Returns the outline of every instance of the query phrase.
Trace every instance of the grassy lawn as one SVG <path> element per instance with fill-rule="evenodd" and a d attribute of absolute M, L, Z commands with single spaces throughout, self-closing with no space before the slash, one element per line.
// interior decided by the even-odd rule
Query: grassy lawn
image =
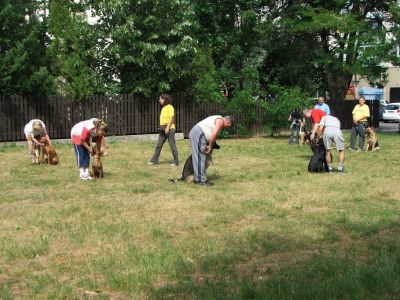
<path fill-rule="evenodd" d="M 155 142 L 111 142 L 111 155 L 103 160 L 106 175 L 103 180 L 79 182 L 72 145 L 55 145 L 61 154 L 59 166 L 33 166 L 27 157 L 26 148 L 14 146 L 0 148 L 0 299 L 250 299 L 400 299 L 400 183 L 399 134 L 383 134 L 379 136 L 381 149 L 373 153 L 346 153 L 345 174 L 308 174 L 307 167 L 311 152 L 309 147 L 288 145 L 286 138 L 260 138 L 220 140 L 221 150 L 215 150 L 214 162 L 208 170 L 209 178 L 216 183 L 214 187 L 203 187 L 182 183 L 170 183 L 167 179 L 179 176 L 190 147 L 187 140 L 177 142 L 181 163 L 179 168 L 169 167 L 171 155 L 168 144 L 164 146 L 159 165 L 149 167 L 146 163 L 154 151 Z M 333 153 L 336 168 L 337 152 Z"/>

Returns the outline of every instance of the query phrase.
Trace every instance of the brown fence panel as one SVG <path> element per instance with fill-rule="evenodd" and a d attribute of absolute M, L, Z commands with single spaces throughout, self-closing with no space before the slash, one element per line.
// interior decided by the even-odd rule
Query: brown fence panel
<path fill-rule="evenodd" d="M 85 101 L 79 102 L 64 96 L 0 96 L 0 141 L 13 141 L 24 140 L 23 128 L 28 121 L 35 118 L 43 120 L 52 138 L 69 138 L 71 129 L 73 125 L 83 120 L 95 117 L 105 120 L 109 125 L 109 135 L 120 135 L 135 134 L 156 133 L 159 122 L 160 107 L 157 98 L 143 98 L 135 95 L 120 94 L 111 96 L 105 95 L 97 95 L 90 97 Z M 201 120 L 210 115 L 221 114 L 223 108 L 215 103 L 199 103 L 187 102 L 183 97 L 176 97 L 173 102 L 175 108 L 177 132 L 183 132 L 186 138 L 192 127 Z M 329 105 L 333 114 L 341 120 L 343 129 L 349 129 L 352 125 L 352 110 L 358 101 L 329 101 Z M 253 134 L 261 132 L 266 115 L 261 108 L 255 107 L 257 119 L 252 129 Z M 379 127 L 379 101 L 367 101 L 371 112 L 371 120 L 375 127 Z M 241 116 L 236 116 L 235 127 L 241 123 Z"/>

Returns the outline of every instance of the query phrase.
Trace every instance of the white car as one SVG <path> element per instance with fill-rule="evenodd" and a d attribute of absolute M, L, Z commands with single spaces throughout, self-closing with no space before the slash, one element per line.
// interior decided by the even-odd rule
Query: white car
<path fill-rule="evenodd" d="M 399 122 L 400 118 L 400 103 L 388 103 L 384 109 L 382 116 L 382 120 L 385 122 L 386 122 L 392 121 Z"/>

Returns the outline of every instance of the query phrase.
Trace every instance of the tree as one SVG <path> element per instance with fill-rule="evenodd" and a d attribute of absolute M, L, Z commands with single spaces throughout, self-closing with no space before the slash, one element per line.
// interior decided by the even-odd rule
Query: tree
<path fill-rule="evenodd" d="M 46 28 L 45 23 L 40 20 L 36 12 L 38 2 L 34 1 L 7 0 L 0 2 L 0 92 L 4 94 L 50 94 L 56 92 L 56 87 L 53 76 L 48 71 L 48 67 L 50 62 L 46 54 L 46 48 L 49 42 L 46 32 Z"/>
<path fill-rule="evenodd" d="M 322 89 L 327 90 L 332 99 L 344 99 L 353 74 L 359 74 L 366 75 L 373 83 L 385 69 L 383 63 L 392 61 L 394 52 L 394 40 L 387 37 L 390 30 L 390 24 L 394 25 L 394 20 L 389 12 L 391 6 L 397 5 L 395 0 L 388 0 L 362 1 L 358 0 L 348 1 L 315 1 L 288 1 L 284 14 L 275 26 L 290 36 L 302 35 L 308 38 L 312 37 L 311 51 L 315 52 L 312 67 L 318 69 L 321 76 L 320 84 Z"/>

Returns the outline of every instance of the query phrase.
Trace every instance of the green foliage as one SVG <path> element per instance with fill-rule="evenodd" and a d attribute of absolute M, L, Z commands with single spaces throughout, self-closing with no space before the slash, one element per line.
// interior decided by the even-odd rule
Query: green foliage
<path fill-rule="evenodd" d="M 33 11 L 34 6 L 32 1 L 2 1 L 0 7 L 0 92 L 6 94 L 50 94 L 55 92 L 56 88 L 53 77 L 48 70 L 50 62 L 46 56 L 46 46 L 48 41 L 45 25 L 39 21 L 38 17 Z"/>
<path fill-rule="evenodd" d="M 311 104 L 310 98 L 308 97 L 297 88 L 288 88 L 276 85 L 270 85 L 269 89 L 271 93 L 271 97 L 265 101 L 259 104 L 265 109 L 266 113 L 266 117 L 264 125 L 265 130 L 272 135 L 277 133 L 284 128 L 288 128 L 288 117 L 293 110 L 297 109 L 301 110 L 310 106 Z"/>
<path fill-rule="evenodd" d="M 188 80 L 192 81 L 190 83 L 188 82 L 187 94 L 197 101 L 200 102 L 223 102 L 223 93 L 221 92 L 221 88 L 218 84 L 216 78 L 215 66 L 211 54 L 211 48 L 206 49 L 199 49 L 196 53 L 189 67 L 190 76 L 188 76 Z"/>

